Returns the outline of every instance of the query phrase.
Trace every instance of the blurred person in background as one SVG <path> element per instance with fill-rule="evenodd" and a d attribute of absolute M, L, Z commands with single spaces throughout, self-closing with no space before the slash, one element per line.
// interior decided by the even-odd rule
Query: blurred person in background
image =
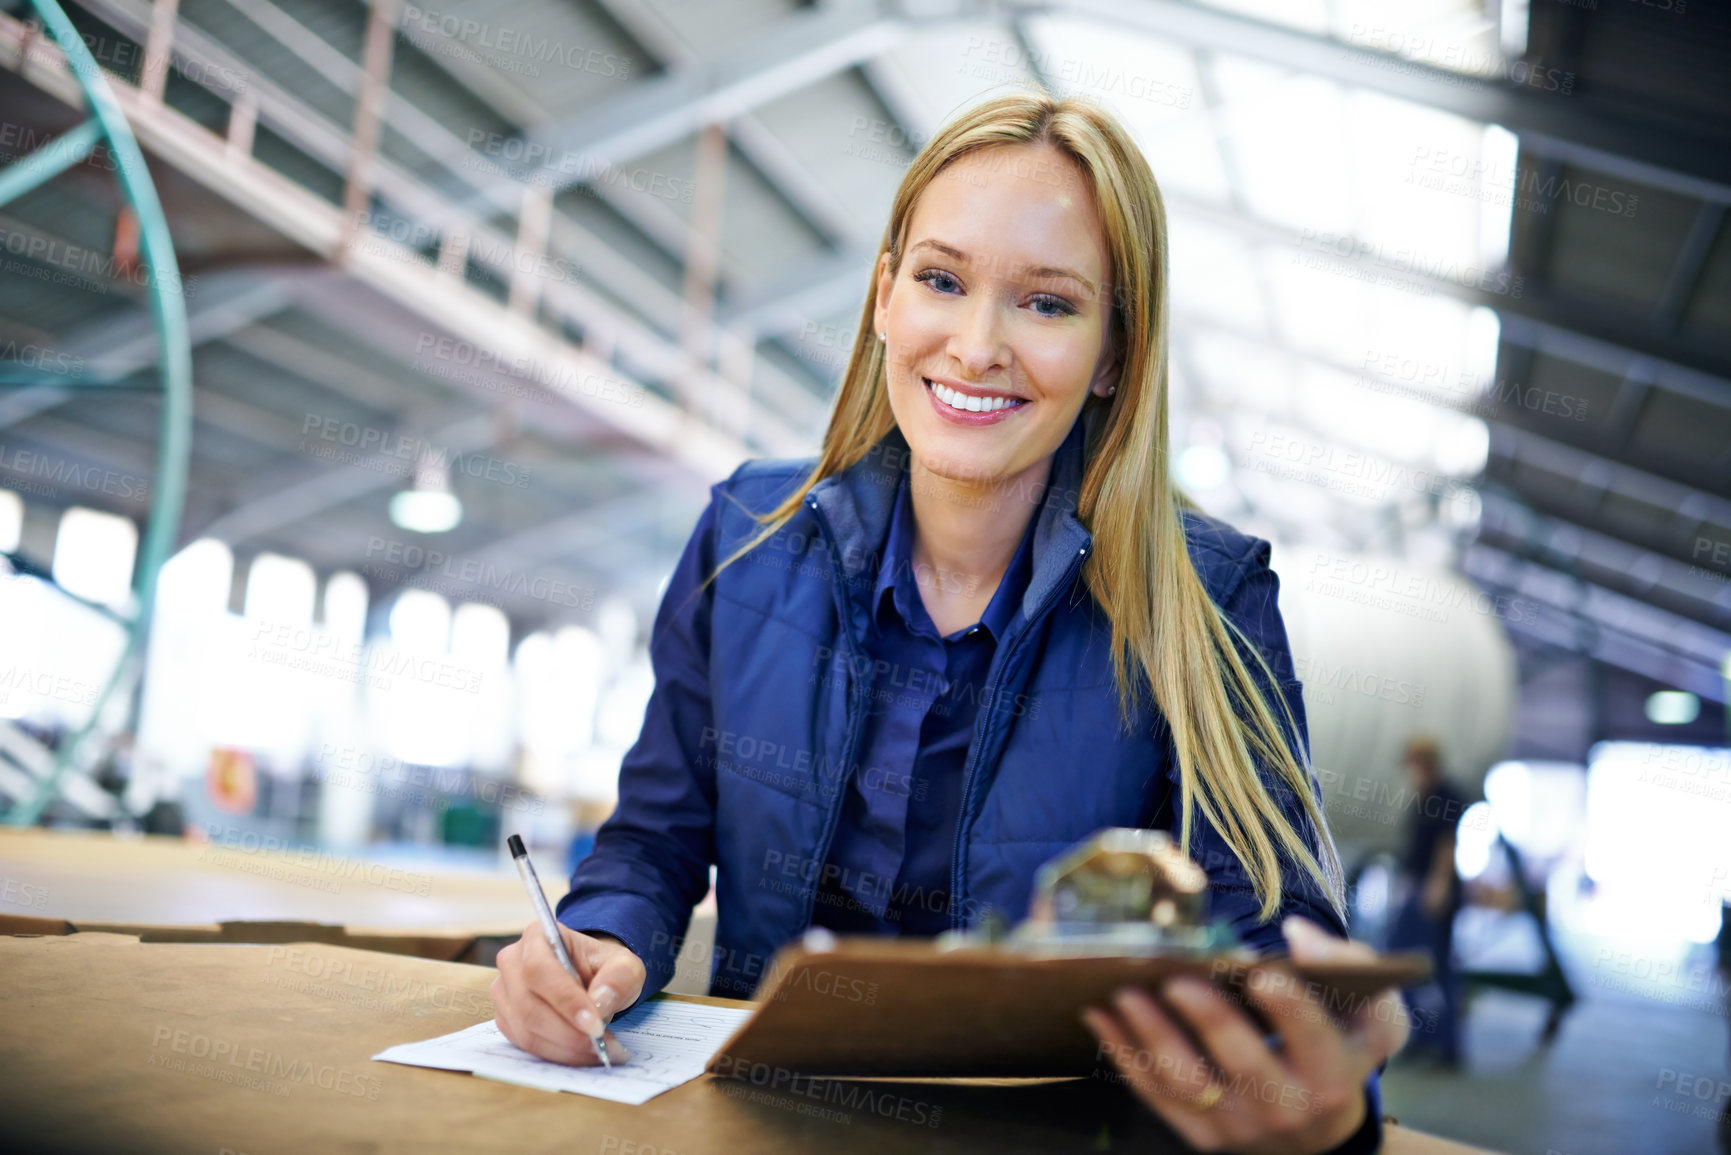
<path fill-rule="evenodd" d="M 1462 902 L 1462 884 L 1455 866 L 1456 833 L 1466 801 L 1442 777 L 1440 750 L 1433 739 L 1421 736 L 1408 741 L 1402 764 L 1414 794 L 1404 833 L 1405 851 L 1400 864 L 1405 896 L 1390 930 L 1389 950 L 1425 950 L 1434 960 L 1434 986 L 1442 1004 L 1434 1018 L 1421 1013 L 1414 1000 L 1428 988 L 1410 989 L 1402 993 L 1413 1013 L 1414 1034 L 1408 1053 L 1429 1052 L 1444 1068 L 1457 1068 L 1461 1062 L 1460 983 L 1453 965 L 1453 926 Z"/>

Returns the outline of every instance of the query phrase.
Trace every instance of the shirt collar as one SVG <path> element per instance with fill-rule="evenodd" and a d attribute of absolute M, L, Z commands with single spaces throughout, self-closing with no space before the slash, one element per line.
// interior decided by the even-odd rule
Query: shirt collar
<path fill-rule="evenodd" d="M 871 600 L 876 623 L 883 624 L 886 602 L 911 628 L 920 622 L 930 626 L 913 572 L 912 559 L 914 521 L 909 476 L 905 468 L 899 481 L 886 542 Z M 1032 543 L 1045 495 L 1034 509 L 1010 562 L 979 622 L 990 632 L 994 642 L 1001 641 L 1021 603 L 1032 569 Z"/>

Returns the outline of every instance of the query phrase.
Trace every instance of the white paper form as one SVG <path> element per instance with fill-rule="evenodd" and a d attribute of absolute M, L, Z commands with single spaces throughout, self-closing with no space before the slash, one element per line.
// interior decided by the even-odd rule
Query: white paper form
<path fill-rule="evenodd" d="M 610 1022 L 609 1029 L 629 1050 L 632 1058 L 613 1067 L 574 1067 L 547 1061 L 522 1050 L 503 1037 L 493 1020 L 423 1042 L 396 1045 L 372 1056 L 373 1060 L 459 1071 L 547 1090 L 566 1091 L 636 1105 L 697 1077 L 726 1040 L 753 1013 L 748 1009 L 725 1008 L 658 998 L 641 1004 Z"/>

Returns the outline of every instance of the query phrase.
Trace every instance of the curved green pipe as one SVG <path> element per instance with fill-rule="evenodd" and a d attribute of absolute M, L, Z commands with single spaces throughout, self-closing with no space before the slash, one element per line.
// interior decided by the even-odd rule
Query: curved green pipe
<path fill-rule="evenodd" d="M 115 170 L 124 196 L 138 218 L 143 259 L 150 272 L 148 294 L 159 347 L 159 374 L 163 397 L 154 495 L 133 582 L 136 607 L 129 629 L 126 647 L 95 703 L 88 721 L 58 748 L 52 773 L 39 782 L 30 797 L 18 800 L 5 820 L 18 826 L 35 824 L 58 793 L 59 784 L 81 747 L 91 737 L 130 664 L 141 659 L 149 627 L 158 573 L 177 542 L 187 483 L 191 430 L 191 348 L 183 287 L 171 236 L 143 155 L 101 70 L 56 0 L 30 0 L 81 85 L 93 119 L 116 161 Z"/>

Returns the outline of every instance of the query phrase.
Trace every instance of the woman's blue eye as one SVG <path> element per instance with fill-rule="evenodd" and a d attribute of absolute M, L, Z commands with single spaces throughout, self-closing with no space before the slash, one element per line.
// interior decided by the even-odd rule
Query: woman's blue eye
<path fill-rule="evenodd" d="M 956 286 L 955 278 L 948 274 L 939 270 L 925 270 L 915 275 L 916 280 L 926 282 L 931 287 L 940 292 L 947 292 L 951 291 L 945 286 Z"/>
<path fill-rule="evenodd" d="M 1077 310 L 1068 302 L 1058 297 L 1043 295 L 1036 298 L 1034 303 L 1037 308 L 1042 305 L 1051 307 L 1057 311 L 1049 312 L 1043 312 L 1039 315 L 1051 317 L 1074 315 Z"/>

